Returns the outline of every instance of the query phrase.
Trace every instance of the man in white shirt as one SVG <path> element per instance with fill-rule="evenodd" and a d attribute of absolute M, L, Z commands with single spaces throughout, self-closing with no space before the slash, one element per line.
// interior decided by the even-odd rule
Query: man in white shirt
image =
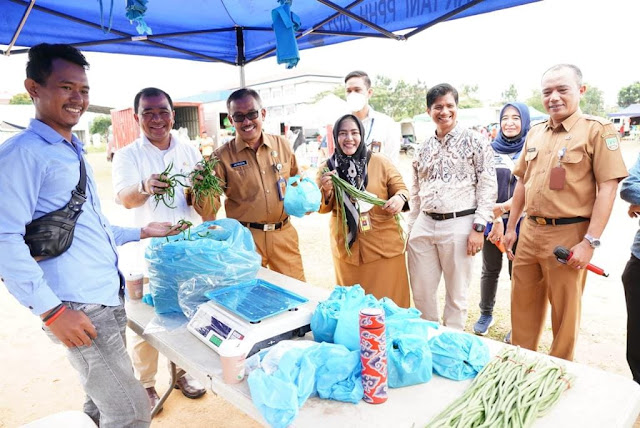
<path fill-rule="evenodd" d="M 354 71 L 345 76 L 345 87 L 347 103 L 350 111 L 361 120 L 364 126 L 365 133 L 362 137 L 367 147 L 374 152 L 380 152 L 386 155 L 394 164 L 398 165 L 399 154 L 402 138 L 400 125 L 387 115 L 376 111 L 369 105 L 369 100 L 373 93 L 369 76 L 364 71 Z"/>
<path fill-rule="evenodd" d="M 210 216 L 199 207 L 189 205 L 182 188 L 178 187 L 175 192 L 174 208 L 170 208 L 161 201 L 157 204 L 152 195 L 163 193 L 168 184 L 159 180 L 161 173 L 172 163 L 173 167 L 169 174 L 189 174 L 203 156 L 192 146 L 181 141 L 170 133 L 174 125 L 175 113 L 170 95 L 158 88 L 145 88 L 136 95 L 134 102 L 134 116 L 142 131 L 142 136 L 130 144 L 119 150 L 114 157 L 112 175 L 114 190 L 118 200 L 125 208 L 132 210 L 134 224 L 146 224 L 150 219 L 170 221 L 174 224 L 181 220 L 187 220 L 197 225 Z M 155 387 L 155 375 L 157 371 L 158 351 L 137 335 L 134 335 L 133 364 L 147 393 L 153 409 L 159 400 Z M 185 373 L 176 384 L 188 398 L 198 398 L 206 392 L 203 386 Z M 137 249 L 134 261 L 136 269 L 146 271 L 144 256 L 145 246 L 140 245 Z"/>

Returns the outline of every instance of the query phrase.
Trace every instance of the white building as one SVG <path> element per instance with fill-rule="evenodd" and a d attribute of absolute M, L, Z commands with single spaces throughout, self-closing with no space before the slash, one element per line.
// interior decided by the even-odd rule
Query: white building
<path fill-rule="evenodd" d="M 317 74 L 305 74 L 296 76 L 266 81 L 247 85 L 259 93 L 267 112 L 264 128 L 267 133 L 281 134 L 281 124 L 288 126 L 302 126 L 307 130 L 318 129 L 325 125 L 324 120 L 318 120 L 318 115 L 309 110 L 309 106 L 313 105 L 317 95 L 323 92 L 332 91 L 338 86 L 343 85 L 343 77 Z M 205 126 L 209 134 L 217 140 L 220 136 L 221 129 L 224 129 L 224 120 L 227 116 L 226 99 L 235 89 L 208 92 L 178 99 L 179 101 L 204 102 L 204 110 Z"/>
<path fill-rule="evenodd" d="M 35 118 L 35 108 L 32 104 L 24 105 L 18 105 L 0 104 L 0 121 L 6 122 L 19 127 L 26 128 L 29 124 L 30 119 Z M 91 144 L 90 134 L 89 131 L 91 124 L 96 117 L 104 116 L 104 114 L 89 112 L 85 112 L 81 117 L 79 122 L 73 129 L 74 134 L 82 141 L 86 144 Z"/>

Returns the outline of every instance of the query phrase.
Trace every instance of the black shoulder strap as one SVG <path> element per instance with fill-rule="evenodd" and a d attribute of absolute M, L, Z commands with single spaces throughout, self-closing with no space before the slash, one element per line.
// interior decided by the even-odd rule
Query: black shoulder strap
<path fill-rule="evenodd" d="M 84 196 L 86 191 L 86 170 L 83 158 L 81 155 L 80 160 L 80 176 L 79 181 L 76 187 L 76 191 L 77 191 Z"/>
<path fill-rule="evenodd" d="M 83 204 L 86 200 L 86 169 L 82 155 L 80 157 L 80 176 L 79 181 L 76 187 L 72 192 L 71 198 L 68 204 L 68 208 L 76 212 L 80 212 Z"/>

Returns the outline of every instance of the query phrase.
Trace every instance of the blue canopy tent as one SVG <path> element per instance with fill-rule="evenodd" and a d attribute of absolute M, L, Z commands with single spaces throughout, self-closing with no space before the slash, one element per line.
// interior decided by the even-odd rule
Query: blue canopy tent
<path fill-rule="evenodd" d="M 531 121 L 541 121 L 549 119 L 549 115 L 538 110 L 533 107 L 529 106 L 528 107 Z"/>
<path fill-rule="evenodd" d="M 29 47 L 42 42 L 72 44 L 86 51 L 155 56 L 225 63 L 240 66 L 274 55 L 276 51 L 276 39 L 272 26 L 271 10 L 281 5 L 275 0 L 151 0 L 142 18 L 153 34 L 140 34 L 126 16 L 126 6 L 133 0 L 0 0 L 0 44 L 7 46 L 3 55 L 24 53 L 27 49 L 15 49 L 16 46 Z M 339 43 L 364 37 L 389 38 L 397 40 L 405 40 L 440 22 L 489 12 L 534 2 L 538 0 L 292 0 L 291 9 L 300 19 L 301 24 L 295 33 L 299 49 L 307 49 Z M 241 67 L 241 85 L 244 86 L 244 75 Z"/>
<path fill-rule="evenodd" d="M 609 113 L 608 116 L 611 117 L 640 117 L 640 104 L 632 104 L 618 112 L 614 113 Z"/>

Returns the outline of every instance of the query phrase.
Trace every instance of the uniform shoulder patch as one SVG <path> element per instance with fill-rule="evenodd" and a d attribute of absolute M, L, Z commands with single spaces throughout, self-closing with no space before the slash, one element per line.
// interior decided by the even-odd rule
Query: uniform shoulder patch
<path fill-rule="evenodd" d="M 603 138 L 608 149 L 612 151 L 618 150 L 619 146 L 619 142 L 618 135 L 616 134 L 604 134 Z"/>

